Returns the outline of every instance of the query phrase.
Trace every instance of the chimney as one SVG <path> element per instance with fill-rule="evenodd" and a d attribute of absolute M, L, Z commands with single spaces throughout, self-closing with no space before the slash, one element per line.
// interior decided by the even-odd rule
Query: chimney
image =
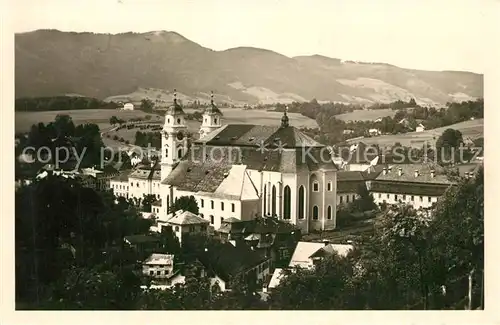
<path fill-rule="evenodd" d="M 402 176 L 402 168 L 398 168 L 398 176 Z"/>
<path fill-rule="evenodd" d="M 414 175 L 415 173 L 415 177 L 418 177 L 419 175 L 419 171 L 417 170 L 416 169 Z"/>
<path fill-rule="evenodd" d="M 431 177 L 432 178 L 436 177 L 435 176 L 435 170 L 432 170 L 430 171 Z"/>
<path fill-rule="evenodd" d="M 387 173 L 387 168 L 384 167 L 383 170 L 383 175 L 386 175 Z"/>
<path fill-rule="evenodd" d="M 328 246 L 330 243 L 331 242 L 327 239 L 324 239 L 323 242 L 324 246 Z"/>

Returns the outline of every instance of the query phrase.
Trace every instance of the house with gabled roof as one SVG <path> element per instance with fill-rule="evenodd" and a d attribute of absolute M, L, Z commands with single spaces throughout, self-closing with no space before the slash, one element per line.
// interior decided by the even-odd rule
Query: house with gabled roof
<path fill-rule="evenodd" d="M 428 208 L 435 204 L 438 200 L 451 186 L 455 185 L 454 181 L 450 180 L 446 174 L 444 169 L 438 165 L 430 163 L 423 163 L 421 164 L 404 164 L 390 165 L 384 168 L 382 172 L 375 178 L 367 182 L 368 189 L 373 196 L 375 203 L 380 204 L 384 203 L 389 204 L 405 203 L 411 205 L 416 208 Z"/>
<path fill-rule="evenodd" d="M 208 226 L 209 222 L 201 217 L 189 211 L 178 210 L 176 212 L 169 214 L 165 217 L 161 214 L 157 220 L 156 219 L 157 225 L 155 228 L 158 232 L 162 232 L 164 227 L 169 227 L 172 229 L 173 233 L 178 239 L 180 244 L 182 245 L 183 241 L 191 235 L 195 234 L 198 235 L 200 234 L 207 235 L 208 231 Z"/>

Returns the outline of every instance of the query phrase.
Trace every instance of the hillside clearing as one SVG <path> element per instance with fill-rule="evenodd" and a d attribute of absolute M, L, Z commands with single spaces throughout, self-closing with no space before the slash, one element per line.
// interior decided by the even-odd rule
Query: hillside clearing
<path fill-rule="evenodd" d="M 352 141 L 353 142 L 358 142 L 360 141 L 366 144 L 373 145 L 378 145 L 382 147 L 392 147 L 397 142 L 401 143 L 401 145 L 411 147 L 421 147 L 426 142 L 431 143 L 434 147 L 434 143 L 445 130 L 449 128 L 459 130 L 462 134 L 464 138 L 469 137 L 475 139 L 484 136 L 484 119 L 477 119 L 462 122 L 447 126 L 429 130 L 422 132 L 412 132 L 404 134 L 394 135 L 384 135 L 376 137 L 363 138 Z"/>

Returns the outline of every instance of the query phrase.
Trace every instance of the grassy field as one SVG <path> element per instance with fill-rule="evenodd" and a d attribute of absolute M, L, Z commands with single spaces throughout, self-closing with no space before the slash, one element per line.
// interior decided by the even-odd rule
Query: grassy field
<path fill-rule="evenodd" d="M 22 132 L 29 131 L 32 125 L 41 122 L 46 124 L 53 121 L 58 114 L 63 114 L 70 115 L 76 125 L 86 123 L 95 123 L 104 131 L 111 128 L 108 120 L 113 116 L 117 116 L 118 118 L 126 120 L 131 118 L 144 117 L 149 114 L 139 111 L 126 111 L 118 110 L 97 109 L 93 110 L 77 110 L 55 111 L 31 112 L 15 112 L 15 132 Z M 153 117 L 153 121 L 157 118 Z"/>
<path fill-rule="evenodd" d="M 388 116 L 393 117 L 397 111 L 390 109 L 381 109 L 379 110 L 356 110 L 352 112 L 338 115 L 335 116 L 336 119 L 346 121 L 362 121 L 375 120 L 379 118 L 387 117 Z"/>
<path fill-rule="evenodd" d="M 434 143 L 444 131 L 449 128 L 459 130 L 462 134 L 464 138 L 469 136 L 472 140 L 484 136 L 484 119 L 475 119 L 439 128 L 423 131 L 425 132 L 413 132 L 397 135 L 382 135 L 382 136 L 366 138 L 355 140 L 355 142 L 361 141 L 367 144 L 376 144 L 382 147 L 392 147 L 396 142 L 400 142 L 404 146 L 421 147 L 426 142 L 430 142 L 433 146 Z"/>
<path fill-rule="evenodd" d="M 32 125 L 40 122 L 47 123 L 51 122 L 59 114 L 66 114 L 71 116 L 75 124 L 90 123 L 96 123 L 103 132 L 111 128 L 109 121 L 110 117 L 114 115 L 125 120 L 138 117 L 144 117 L 149 114 L 139 111 L 102 110 L 70 110 L 66 111 L 28 112 L 15 112 L 15 128 L 16 132 L 23 132 L 28 131 Z M 246 110 L 235 108 L 223 109 L 223 124 L 246 124 L 269 125 L 280 125 L 281 121 L 282 113 L 278 112 L 270 112 L 262 110 Z M 315 120 L 308 118 L 296 113 L 289 113 L 290 125 L 298 127 L 318 128 L 318 126 Z M 200 122 L 194 121 L 187 121 L 188 130 L 192 132 L 197 132 L 200 126 Z M 152 121 L 163 123 L 164 118 L 153 116 Z M 185 109 L 185 113 L 191 113 L 195 111 L 191 109 Z M 137 129 L 132 130 L 134 135 Z M 118 133 L 126 132 L 122 130 Z"/>

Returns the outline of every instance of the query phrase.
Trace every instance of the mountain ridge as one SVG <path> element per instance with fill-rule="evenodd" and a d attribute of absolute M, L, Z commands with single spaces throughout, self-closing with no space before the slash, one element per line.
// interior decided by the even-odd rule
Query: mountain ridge
<path fill-rule="evenodd" d="M 357 103 L 387 102 L 414 98 L 421 104 L 443 104 L 452 100 L 482 97 L 483 87 L 483 76 L 472 72 L 462 71 L 430 71 L 402 68 L 386 63 L 372 63 L 349 61 L 317 54 L 289 57 L 271 50 L 245 46 L 236 47 L 220 51 L 209 49 L 173 31 L 152 31 L 144 33 L 133 33 L 103 34 L 87 32 L 65 32 L 57 30 L 39 30 L 15 34 L 15 55 L 16 97 L 60 95 L 66 93 L 76 93 L 101 99 L 133 93 L 145 88 L 170 89 L 177 88 L 192 99 L 203 98 L 212 90 L 228 98 L 228 102 L 255 103 L 289 102 L 297 99 Z"/>

